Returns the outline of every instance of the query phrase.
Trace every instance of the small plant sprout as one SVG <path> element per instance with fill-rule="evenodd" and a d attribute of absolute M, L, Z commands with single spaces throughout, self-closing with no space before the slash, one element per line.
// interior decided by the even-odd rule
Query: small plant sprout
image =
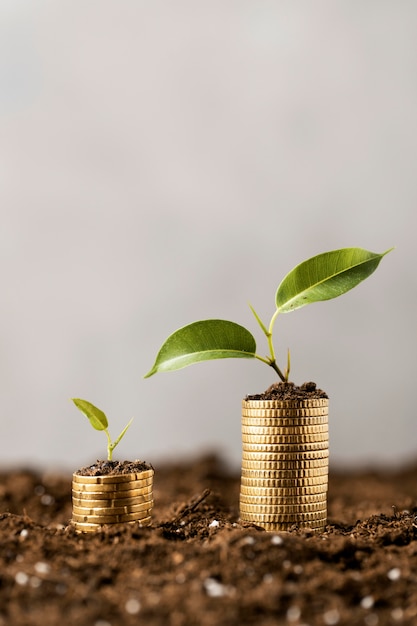
<path fill-rule="evenodd" d="M 168 337 L 158 352 L 154 365 L 144 378 L 149 377 L 158 372 L 177 370 L 191 364 L 207 360 L 229 358 L 255 358 L 273 368 L 283 382 L 288 382 L 290 367 L 290 354 L 288 350 L 286 368 L 282 369 L 277 365 L 273 336 L 275 322 L 281 313 L 289 313 L 310 303 L 328 300 L 340 296 L 355 287 L 374 272 L 382 259 L 392 248 L 381 254 L 374 253 L 360 248 L 345 248 L 320 254 L 301 263 L 288 273 L 279 285 L 275 297 L 276 307 L 269 324 L 265 325 L 251 305 L 251 309 L 266 338 L 269 351 L 268 356 L 262 356 L 256 353 L 256 342 L 250 331 L 238 324 L 227 320 L 213 319 L 198 321 L 181 328 Z"/>
<path fill-rule="evenodd" d="M 72 400 L 77 408 L 87 417 L 94 429 L 105 432 L 108 441 L 107 450 L 108 454 L 107 459 L 112 460 L 113 451 L 123 437 L 133 421 L 133 417 L 129 422 L 116 439 L 115 441 L 112 441 L 108 430 L 108 421 L 104 412 L 89 402 L 83 399 L 73 398 Z"/>

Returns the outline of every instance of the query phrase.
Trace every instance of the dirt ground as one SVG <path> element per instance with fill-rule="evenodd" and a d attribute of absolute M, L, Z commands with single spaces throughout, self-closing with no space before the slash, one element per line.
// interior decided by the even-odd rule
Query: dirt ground
<path fill-rule="evenodd" d="M 216 457 L 205 457 L 192 462 L 156 467 L 154 490 L 155 504 L 152 527 L 128 526 L 80 536 L 68 525 L 71 515 L 71 477 L 37 473 L 28 470 L 1 472 L 0 477 L 0 626 L 117 626 L 121 625 L 174 626 L 254 626 L 417 625 L 417 466 L 395 473 L 339 473 L 330 469 L 328 525 L 323 534 L 296 530 L 286 533 L 268 533 L 257 527 L 238 523 L 239 476 L 228 473 Z"/>

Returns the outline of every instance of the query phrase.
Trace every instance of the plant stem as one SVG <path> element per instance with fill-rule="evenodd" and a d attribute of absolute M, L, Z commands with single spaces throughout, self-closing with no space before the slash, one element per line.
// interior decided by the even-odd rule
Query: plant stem
<path fill-rule="evenodd" d="M 107 460 L 111 461 L 112 459 L 113 446 L 111 440 L 110 435 L 107 428 L 105 431 L 107 438 L 108 441 L 107 450 L 108 453 Z"/>

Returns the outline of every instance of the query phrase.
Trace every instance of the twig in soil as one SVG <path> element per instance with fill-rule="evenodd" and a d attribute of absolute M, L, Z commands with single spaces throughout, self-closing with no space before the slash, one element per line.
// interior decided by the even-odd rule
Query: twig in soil
<path fill-rule="evenodd" d="M 206 489 L 199 495 L 194 497 L 186 504 L 181 508 L 174 518 L 166 523 L 173 524 L 177 523 L 181 520 L 186 517 L 197 509 L 200 504 L 211 494 L 211 489 Z"/>

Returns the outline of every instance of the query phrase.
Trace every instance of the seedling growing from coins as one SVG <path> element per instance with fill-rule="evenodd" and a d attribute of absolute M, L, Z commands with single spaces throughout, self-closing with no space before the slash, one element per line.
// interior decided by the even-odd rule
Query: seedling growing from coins
<path fill-rule="evenodd" d="M 207 360 L 229 358 L 254 358 L 270 366 L 284 383 L 288 383 L 290 370 L 290 354 L 288 350 L 286 369 L 281 369 L 277 364 L 273 338 L 274 325 L 279 314 L 291 312 L 311 303 L 332 299 L 345 293 L 355 287 L 374 272 L 382 259 L 392 248 L 381 254 L 374 253 L 360 248 L 344 248 L 323 253 L 309 259 L 298 265 L 286 275 L 276 291 L 275 302 L 276 307 L 268 326 L 264 324 L 252 306 L 250 307 L 267 340 L 270 355 L 262 356 L 256 353 L 256 341 L 248 330 L 235 322 L 217 319 L 197 321 L 181 328 L 170 335 L 159 350 L 154 365 L 144 378 L 149 377 L 158 372 L 177 370 L 191 364 Z"/>
<path fill-rule="evenodd" d="M 76 406 L 88 419 L 93 428 L 100 431 L 104 431 L 107 437 L 107 454 L 108 452 L 107 460 L 112 460 L 113 451 L 121 440 L 130 426 L 134 418 L 132 418 L 116 439 L 112 442 L 108 428 L 108 420 L 104 412 L 89 402 L 83 399 L 73 398 L 72 400 Z"/>

